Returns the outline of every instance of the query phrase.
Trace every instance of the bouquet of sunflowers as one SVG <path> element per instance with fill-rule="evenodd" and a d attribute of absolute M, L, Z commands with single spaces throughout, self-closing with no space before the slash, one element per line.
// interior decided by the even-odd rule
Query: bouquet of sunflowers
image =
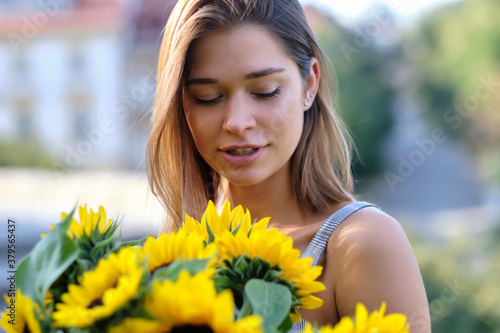
<path fill-rule="evenodd" d="M 7 310 L 1 317 L 0 326 L 8 332 L 89 332 L 212 332 L 217 333 L 288 332 L 294 321 L 301 319 L 297 308 L 314 309 L 322 306 L 322 300 L 312 295 L 326 287 L 315 279 L 322 273 L 322 267 L 310 267 L 312 258 L 300 258 L 300 252 L 293 248 L 292 239 L 275 229 L 268 229 L 269 218 L 252 223 L 250 213 L 239 206 L 231 210 L 227 201 L 219 215 L 211 201 L 200 222 L 186 215 L 184 223 L 178 231 L 131 242 L 121 242 L 121 234 L 115 235 L 119 225 L 107 217 L 103 206 L 95 212 L 85 206 L 79 207 L 79 223 L 73 218 L 74 212 L 62 215 L 62 221 L 50 230 L 21 262 L 17 270 L 15 298 L 6 298 Z M 356 310 L 356 319 L 344 318 L 334 327 L 322 327 L 320 332 L 409 332 L 404 315 L 394 314 L 384 316 L 385 305 L 378 311 L 371 314 L 360 304 Z M 312 332 L 314 328 L 308 327 L 305 332 Z"/>

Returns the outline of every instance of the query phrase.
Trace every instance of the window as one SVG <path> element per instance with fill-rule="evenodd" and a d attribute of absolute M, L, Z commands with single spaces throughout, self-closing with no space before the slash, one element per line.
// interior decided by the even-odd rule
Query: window
<path fill-rule="evenodd" d="M 27 99 L 19 99 L 15 101 L 15 106 L 17 122 L 17 132 L 20 139 L 25 139 L 30 138 L 34 136 L 33 119 L 33 105 L 32 101 L 26 98 Z"/>

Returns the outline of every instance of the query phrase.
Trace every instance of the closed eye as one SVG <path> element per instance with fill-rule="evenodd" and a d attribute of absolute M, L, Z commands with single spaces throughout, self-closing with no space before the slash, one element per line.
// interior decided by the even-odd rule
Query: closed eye
<path fill-rule="evenodd" d="M 276 97 L 281 93 L 281 89 L 280 87 L 276 88 L 273 92 L 264 94 L 262 93 L 253 93 L 254 96 L 261 100 L 268 100 Z M 222 95 L 210 100 L 205 100 L 197 98 L 193 99 L 194 104 L 204 106 L 212 106 L 216 104 L 221 100 L 223 96 Z"/>
<path fill-rule="evenodd" d="M 193 102 L 198 105 L 205 106 L 212 106 L 219 102 L 222 97 L 222 95 L 214 99 L 208 100 L 204 100 L 196 98 L 194 98 Z"/>
<path fill-rule="evenodd" d="M 260 99 L 264 100 L 271 99 L 278 96 L 281 92 L 281 88 L 279 86 L 277 89 L 270 93 L 265 94 L 255 93 L 253 95 Z"/>

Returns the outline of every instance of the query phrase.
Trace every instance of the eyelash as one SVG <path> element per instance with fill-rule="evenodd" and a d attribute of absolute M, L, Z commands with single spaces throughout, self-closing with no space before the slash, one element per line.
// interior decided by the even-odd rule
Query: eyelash
<path fill-rule="evenodd" d="M 260 99 L 265 100 L 271 99 L 278 96 L 281 92 L 281 88 L 279 86 L 277 89 L 270 93 L 266 94 L 253 94 L 256 96 Z"/>
<path fill-rule="evenodd" d="M 204 106 L 212 106 L 216 104 L 222 97 L 223 96 L 220 96 L 216 98 L 211 100 L 202 100 L 195 98 L 194 99 L 194 104 Z"/>
<path fill-rule="evenodd" d="M 266 94 L 259 94 L 255 93 L 254 96 L 255 96 L 259 99 L 264 100 L 268 100 L 276 97 L 281 94 L 281 89 L 279 86 L 277 89 L 270 93 Z M 194 99 L 194 104 L 200 105 L 203 106 L 212 106 L 218 103 L 222 97 L 223 96 L 220 96 L 216 98 L 211 100 L 203 100 L 195 98 Z"/>

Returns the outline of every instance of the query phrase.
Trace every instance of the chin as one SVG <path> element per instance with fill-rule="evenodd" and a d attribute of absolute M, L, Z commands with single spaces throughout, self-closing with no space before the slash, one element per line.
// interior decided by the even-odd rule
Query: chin
<path fill-rule="evenodd" d="M 230 174 L 232 175 L 227 175 L 227 177 L 224 177 L 230 185 L 243 186 L 252 186 L 257 185 L 263 182 L 265 179 L 264 177 L 257 175 L 245 175 L 247 174 L 234 175 Z"/>

